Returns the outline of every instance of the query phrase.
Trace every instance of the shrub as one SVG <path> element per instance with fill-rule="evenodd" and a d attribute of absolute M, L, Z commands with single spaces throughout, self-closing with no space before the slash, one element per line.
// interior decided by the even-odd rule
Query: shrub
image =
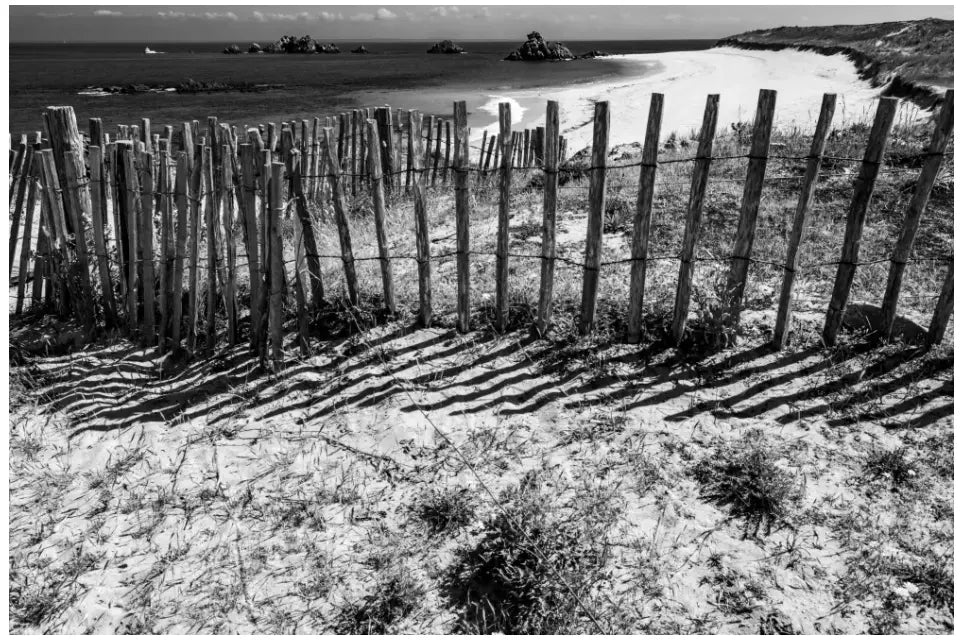
<path fill-rule="evenodd" d="M 502 511 L 485 522 L 483 533 L 474 546 L 459 549 L 458 559 L 442 578 L 441 590 L 450 605 L 460 611 L 456 632 L 477 633 L 537 634 L 572 633 L 586 629 L 586 614 L 581 603 L 587 600 L 593 586 L 606 578 L 605 536 L 612 520 L 610 513 L 593 513 L 590 518 L 576 512 L 563 519 L 548 510 L 547 502 L 540 492 L 522 483 L 520 488 L 509 490 L 501 496 Z"/>
<path fill-rule="evenodd" d="M 906 448 L 901 447 L 890 451 L 879 449 L 874 450 L 869 453 L 864 466 L 865 472 L 870 475 L 870 479 L 874 480 L 885 478 L 889 478 L 895 486 L 914 484 L 917 477 L 916 463 L 908 458 Z"/>
<path fill-rule="evenodd" d="M 474 514 L 475 508 L 474 499 L 467 488 L 443 490 L 430 489 L 422 495 L 415 509 L 416 516 L 426 524 L 429 534 L 434 536 L 457 530 L 469 524 Z"/>
<path fill-rule="evenodd" d="M 702 486 L 702 493 L 707 500 L 728 508 L 732 516 L 745 519 L 744 538 L 753 526 L 752 537 L 757 537 L 761 526 L 765 526 L 765 534 L 769 535 L 774 524 L 789 525 L 790 513 L 798 505 L 801 491 L 795 478 L 775 464 L 776 456 L 771 447 L 758 435 L 751 435 L 736 443 L 723 445 L 720 449 L 704 457 L 694 469 L 694 476 Z"/>

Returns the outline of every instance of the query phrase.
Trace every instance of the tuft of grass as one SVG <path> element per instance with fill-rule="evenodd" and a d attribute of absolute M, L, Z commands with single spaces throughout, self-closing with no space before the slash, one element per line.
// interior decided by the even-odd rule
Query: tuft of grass
<path fill-rule="evenodd" d="M 339 611 L 335 625 L 335 633 L 355 635 L 385 634 L 391 631 L 394 625 L 414 611 L 424 595 L 424 590 L 408 574 L 400 572 L 387 576 L 377 584 L 373 592 L 363 597 L 360 601 L 348 604 Z"/>
<path fill-rule="evenodd" d="M 716 589 L 716 605 L 724 613 L 735 615 L 747 614 L 760 607 L 767 596 L 763 585 L 753 578 L 725 564 L 723 556 L 714 553 L 708 560 L 708 566 L 713 570 L 712 574 L 702 579 L 701 584 L 708 584 Z"/>
<path fill-rule="evenodd" d="M 440 490 L 433 488 L 421 495 L 414 509 L 416 516 L 424 522 L 430 535 L 437 536 L 456 531 L 468 525 L 474 516 L 475 508 L 475 500 L 467 488 Z"/>
<path fill-rule="evenodd" d="M 790 525 L 791 515 L 800 502 L 801 490 L 796 478 L 775 464 L 777 455 L 760 434 L 750 434 L 740 441 L 721 445 L 719 449 L 702 458 L 694 469 L 694 476 L 701 485 L 703 494 L 706 499 L 719 505 L 728 507 L 731 515 L 744 519 L 744 536 L 758 537 L 761 527 L 765 527 L 765 535 L 769 535 L 774 525 Z"/>
<path fill-rule="evenodd" d="M 912 485 L 917 481 L 918 475 L 916 462 L 909 458 L 906 446 L 890 450 L 876 449 L 870 452 L 864 465 L 864 470 L 872 480 L 883 479 L 889 479 L 895 487 Z"/>
<path fill-rule="evenodd" d="M 613 519 L 613 513 L 592 512 L 593 518 L 575 513 L 564 519 L 552 511 L 540 488 L 525 482 L 516 488 L 509 489 L 500 497 L 503 510 L 485 522 L 482 533 L 474 545 L 460 548 L 457 560 L 442 577 L 440 588 L 448 603 L 460 615 L 454 631 L 463 633 L 484 634 L 492 633 L 527 634 L 573 633 L 588 630 L 588 616 L 581 603 L 589 602 L 591 591 L 596 584 L 607 579 L 605 538 Z"/>

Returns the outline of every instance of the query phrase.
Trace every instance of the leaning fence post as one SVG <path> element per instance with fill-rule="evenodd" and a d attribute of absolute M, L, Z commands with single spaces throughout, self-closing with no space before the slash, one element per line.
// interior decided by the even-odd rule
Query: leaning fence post
<path fill-rule="evenodd" d="M 14 262 L 14 256 L 18 240 L 19 226 L 24 203 L 24 199 L 27 191 L 27 186 L 30 181 L 29 174 L 33 167 L 34 145 L 26 145 L 22 166 L 17 177 L 19 181 L 17 185 L 16 196 L 10 230 L 9 247 L 9 262 L 8 269 L 11 270 Z M 14 191 L 11 188 L 11 197 Z"/>
<path fill-rule="evenodd" d="M 236 251 L 235 240 L 233 231 L 235 215 L 233 176 L 233 160 L 231 146 L 224 143 L 221 147 L 223 197 L 225 201 L 222 224 L 224 232 L 223 238 L 226 263 L 226 276 L 224 284 L 224 293 L 228 330 L 228 345 L 235 346 L 237 337 L 237 309 L 236 286 Z"/>
<path fill-rule="evenodd" d="M 950 316 L 953 310 L 953 306 L 954 296 L 953 292 L 954 286 L 954 264 L 953 257 L 951 256 L 948 269 L 940 295 L 938 299 L 928 331 L 927 336 L 927 344 L 931 346 L 940 343 L 943 339 Z"/>
<path fill-rule="evenodd" d="M 579 332 L 586 334 L 591 332 L 594 325 L 601 261 L 602 232 L 606 195 L 606 166 L 608 150 L 608 136 L 610 120 L 609 103 L 605 101 L 595 104 L 592 158 L 589 193 L 590 209 L 588 218 L 584 267 L 582 305 Z"/>
<path fill-rule="evenodd" d="M 739 322 L 758 215 L 769 150 L 776 100 L 777 91 L 762 89 L 759 96 L 752 135 L 752 140 L 737 232 L 735 237 L 732 258 L 727 280 L 726 289 L 727 300 L 721 303 L 727 305 L 729 312 L 725 322 L 729 326 L 737 326 Z"/>
<path fill-rule="evenodd" d="M 443 183 L 446 184 L 451 158 L 451 124 L 448 119 L 445 123 L 445 151 L 444 158 Z"/>
<path fill-rule="evenodd" d="M 333 132 L 331 128 L 324 128 L 328 164 L 330 168 L 329 181 L 331 188 L 331 198 L 333 203 L 347 285 L 349 299 L 352 305 L 356 306 L 359 302 L 358 286 L 349 227 L 340 176 L 341 172 L 338 158 L 334 155 Z"/>
<path fill-rule="evenodd" d="M 63 160 L 64 176 L 62 187 L 64 194 L 64 202 L 67 206 L 67 215 L 74 229 L 74 236 L 79 273 L 82 299 L 78 302 L 82 310 L 85 328 L 88 333 L 93 331 L 96 325 L 95 314 L 95 304 L 91 282 L 85 234 L 85 216 L 90 207 L 90 197 L 85 183 L 81 183 L 80 176 L 76 170 L 75 152 L 67 151 Z"/>
<path fill-rule="evenodd" d="M 199 319 L 199 239 L 201 232 L 200 212 L 202 205 L 203 147 L 195 144 L 193 159 L 190 164 L 190 187 L 188 196 L 190 209 L 190 221 L 188 241 L 190 248 L 190 269 L 188 277 L 189 288 L 187 321 L 186 326 L 187 346 L 192 351 L 196 351 L 197 335 L 197 327 Z"/>
<path fill-rule="evenodd" d="M 924 163 L 914 189 L 914 193 L 905 216 L 902 229 L 891 259 L 885 293 L 881 309 L 881 333 L 886 340 L 891 337 L 904 270 L 909 259 L 923 213 L 927 204 L 941 166 L 945 149 L 953 131 L 954 110 L 953 106 L 954 92 L 952 89 L 946 92 Z"/>
<path fill-rule="evenodd" d="M 508 278 L 509 225 L 510 191 L 512 176 L 512 171 L 509 163 L 505 162 L 501 165 L 499 187 L 498 227 L 496 258 L 496 289 L 495 312 L 496 327 L 498 331 L 505 332 L 508 323 L 509 307 Z M 511 135 L 511 112 L 510 103 L 502 101 L 499 105 L 499 115 L 500 137 L 505 139 Z"/>
<path fill-rule="evenodd" d="M 548 101 L 546 115 L 544 149 L 544 199 L 542 245 L 542 256 L 540 280 L 540 292 L 538 308 L 537 328 L 540 335 L 545 335 L 549 327 L 552 314 L 552 304 L 555 264 L 556 244 L 556 216 L 558 189 L 559 119 L 559 105 L 557 101 Z M 506 140 L 508 135 L 501 133 L 500 140 Z M 506 149 L 502 157 L 506 158 L 511 154 Z"/>
<path fill-rule="evenodd" d="M 836 279 L 823 330 L 823 341 L 828 346 L 833 346 L 843 318 L 856 269 L 862 232 L 876 179 L 879 173 L 889 134 L 895 115 L 898 103 L 897 98 L 881 98 L 870 135 L 858 178 L 855 184 Z"/>
<path fill-rule="evenodd" d="M 410 126 L 410 149 L 409 158 L 412 163 L 412 185 L 414 197 L 415 228 L 418 271 L 419 319 L 422 326 L 428 329 L 432 324 L 432 298 L 430 252 L 430 246 L 425 189 L 422 178 L 421 153 L 422 140 L 416 132 L 420 132 L 422 125 L 422 114 L 412 111 L 407 113 Z"/>
<path fill-rule="evenodd" d="M 175 236 L 173 262 L 171 326 L 171 339 L 172 349 L 180 347 L 181 331 L 181 323 L 183 315 L 182 297 L 183 293 L 183 279 L 186 256 L 186 250 L 187 228 L 189 215 L 187 185 L 189 170 L 188 153 L 180 152 L 177 158 L 175 182 L 175 203 L 177 211 L 177 220 Z"/>
<path fill-rule="evenodd" d="M 152 346 L 156 343 L 155 300 L 156 282 L 154 264 L 154 244 L 153 240 L 154 226 L 153 222 L 154 204 L 154 179 L 152 161 L 152 154 L 148 152 L 142 152 L 140 156 L 142 173 L 141 182 L 141 204 L 138 234 L 140 241 L 140 246 L 142 261 L 143 313 L 142 326 L 142 340 L 145 345 Z"/>
<path fill-rule="evenodd" d="M 652 207 L 657 169 L 658 151 L 664 99 L 663 94 L 653 93 L 651 97 L 645 140 L 642 150 L 641 166 L 638 191 L 637 208 L 633 233 L 629 309 L 627 323 L 627 341 L 631 344 L 638 343 L 643 333 L 643 324 L 642 319 L 650 230 L 652 219 Z"/>
<path fill-rule="evenodd" d="M 24 235 L 22 240 L 18 274 L 16 308 L 15 312 L 18 314 L 22 313 L 30 254 L 34 213 L 37 203 L 39 159 L 38 154 L 33 154 L 30 164 L 23 173 L 22 179 L 29 182 L 26 210 L 24 224 Z M 39 258 L 39 232 L 38 235 L 38 247 L 37 258 Z"/>
<path fill-rule="evenodd" d="M 274 371 L 282 366 L 283 355 L 282 346 L 282 304 L 283 268 L 282 243 L 279 229 L 283 206 L 282 197 L 284 164 L 275 162 L 270 165 L 269 187 L 268 228 L 270 251 L 270 267 L 269 324 L 271 355 Z M 331 141 L 328 133 L 328 147 Z"/>
<path fill-rule="evenodd" d="M 806 228 L 806 213 L 812 201 L 822 161 L 823 152 L 836 104 L 836 94 L 824 94 L 819 117 L 808 158 L 788 244 L 778 310 L 774 333 L 773 344 L 779 350 L 786 345 L 792 313 L 792 292 L 800 261 L 800 248 Z"/>
<path fill-rule="evenodd" d="M 212 352 L 216 342 L 217 277 L 216 270 L 217 257 L 216 234 L 216 228 L 217 212 L 214 191 L 213 164 L 212 151 L 210 146 L 203 146 L 202 168 L 204 187 L 206 194 L 204 201 L 206 213 L 205 219 L 207 254 L 207 297 L 205 349 L 208 353 Z"/>
<path fill-rule="evenodd" d="M 100 277 L 106 326 L 112 326 L 116 323 L 117 313 L 112 284 L 110 275 L 104 230 L 104 221 L 106 217 L 107 207 L 105 195 L 105 186 L 103 178 L 103 160 L 101 146 L 92 146 L 88 148 L 89 158 L 91 188 L 92 222 L 94 237 L 94 246 Z"/>
<path fill-rule="evenodd" d="M 672 327 L 672 334 L 675 341 L 679 342 L 683 335 L 687 319 L 696 254 L 696 250 L 701 221 L 703 203 L 707 185 L 718 112 L 719 94 L 710 94 L 707 99 L 703 121 L 699 134 L 698 150 L 694 166 L 680 261 L 681 261 Z"/>
<path fill-rule="evenodd" d="M 396 312 L 392 272 L 385 226 L 385 208 L 382 169 L 380 155 L 380 143 L 377 122 L 371 119 L 366 121 L 367 136 L 370 143 L 368 154 L 368 166 L 372 180 L 371 189 L 374 208 L 374 217 L 375 229 L 380 259 L 380 264 L 384 296 L 384 303 L 387 310 L 392 314 Z"/>
<path fill-rule="evenodd" d="M 307 207 L 306 197 L 303 190 L 303 181 L 301 175 L 301 167 L 300 163 L 294 163 L 294 172 L 290 179 L 292 190 L 291 196 L 295 202 L 301 242 L 298 245 L 298 252 L 301 244 L 304 251 L 311 291 L 311 304 L 315 310 L 319 309 L 323 301 L 324 295 L 320 267 L 319 254 L 316 242 L 316 235 L 313 222 Z M 298 255 L 297 264 L 297 273 L 300 273 L 301 259 Z"/>
<path fill-rule="evenodd" d="M 456 138 L 456 152 L 454 157 L 456 226 L 457 276 L 458 281 L 457 294 L 457 329 L 462 333 L 469 332 L 469 302 L 470 294 L 469 271 L 470 260 L 469 231 L 470 204 L 469 199 L 469 150 L 467 128 L 466 101 L 456 101 L 454 105 L 454 130 Z"/>
<path fill-rule="evenodd" d="M 159 335 L 159 348 L 161 354 L 167 350 L 171 315 L 170 311 L 172 294 L 170 289 L 172 281 L 171 262 L 171 248 L 173 228 L 172 221 L 172 208 L 169 149 L 168 138 L 160 138 L 157 146 L 160 150 L 158 169 L 159 189 L 156 200 L 160 216 L 161 233 L 160 240 L 160 271 L 159 304 L 160 312 Z"/>

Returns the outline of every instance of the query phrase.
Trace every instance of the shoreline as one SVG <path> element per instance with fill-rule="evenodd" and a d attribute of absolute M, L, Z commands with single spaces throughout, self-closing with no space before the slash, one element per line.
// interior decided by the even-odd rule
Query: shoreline
<path fill-rule="evenodd" d="M 868 81 L 861 79 L 853 62 L 841 55 L 830 56 L 797 50 L 755 51 L 722 47 L 700 51 L 665 52 L 650 54 L 630 54 L 598 59 L 597 63 L 617 62 L 637 65 L 639 73 L 634 76 L 572 86 L 498 92 L 525 108 L 521 118 L 514 118 L 514 130 L 543 126 L 547 99 L 557 100 L 560 104 L 561 133 L 568 141 L 568 157 L 591 145 L 593 105 L 596 101 L 609 101 L 611 118 L 609 143 L 611 148 L 621 144 L 640 143 L 644 139 L 651 93 L 664 93 L 665 105 L 661 129 L 661 142 L 674 132 L 681 137 L 690 137 L 700 126 L 707 94 L 720 93 L 718 132 L 737 122 L 752 122 L 760 89 L 775 89 L 778 93 L 774 127 L 798 129 L 807 133 L 815 128 L 823 93 L 836 93 L 839 98 L 833 128 L 870 120 L 884 87 L 872 87 Z M 899 108 L 898 123 L 927 117 L 930 113 L 904 101 Z M 483 131 L 494 135 L 500 128 L 495 123 L 472 129 L 471 141 L 482 139 Z M 651 63 L 659 63 L 659 69 L 649 72 Z"/>

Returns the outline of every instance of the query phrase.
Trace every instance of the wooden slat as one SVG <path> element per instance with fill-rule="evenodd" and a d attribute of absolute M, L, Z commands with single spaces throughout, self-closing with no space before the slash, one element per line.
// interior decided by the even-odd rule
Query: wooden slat
<path fill-rule="evenodd" d="M 268 232 L 270 240 L 270 283 L 269 306 L 270 358 L 275 371 L 282 367 L 283 361 L 282 336 L 282 319 L 283 260 L 280 227 L 283 205 L 282 196 L 284 164 L 275 161 L 269 167 L 268 191 L 269 195 L 268 220 Z M 327 143 L 332 149 L 332 138 Z M 331 131 L 327 129 L 328 134 L 332 135 Z"/>
<path fill-rule="evenodd" d="M 594 324 L 601 263 L 603 219 L 606 201 L 606 167 L 608 151 L 608 137 L 610 121 L 609 102 L 604 101 L 595 103 L 592 153 L 592 168 L 590 176 L 589 201 L 583 283 L 582 307 L 579 327 L 581 334 L 588 334 L 593 330 Z"/>
<path fill-rule="evenodd" d="M 888 138 L 896 113 L 898 102 L 897 98 L 881 98 L 856 183 L 847 220 L 845 235 L 838 267 L 837 275 L 823 330 L 823 341 L 828 346 L 833 346 L 840 328 L 855 274 L 863 228 L 877 177 L 879 173 Z"/>
<path fill-rule="evenodd" d="M 425 189 L 422 177 L 422 140 L 418 134 L 422 127 L 422 114 L 411 110 L 408 115 L 411 134 L 409 140 L 410 150 L 408 156 L 412 163 L 412 186 L 414 197 L 414 213 L 418 270 L 418 287 L 419 305 L 418 318 L 422 327 L 429 328 L 432 324 L 432 289 L 430 255 L 430 246 Z"/>
<path fill-rule="evenodd" d="M 463 333 L 469 331 L 470 323 L 470 276 L 469 272 L 470 262 L 469 222 L 470 216 L 469 171 L 469 153 L 466 102 L 457 100 L 454 104 L 454 129 L 456 148 L 454 159 L 455 187 L 457 268 L 457 330 Z"/>
<path fill-rule="evenodd" d="M 498 216 L 498 226 L 496 252 L 496 263 L 495 280 L 496 286 L 495 315 L 496 329 L 501 332 L 505 332 L 509 318 L 509 295 L 508 286 L 509 264 L 509 229 L 510 191 L 512 179 L 512 167 L 506 162 L 501 166 L 499 179 Z M 499 107 L 499 134 L 502 140 L 511 137 L 511 108 L 509 102 L 500 102 Z"/>
<path fill-rule="evenodd" d="M 325 127 L 324 131 L 327 149 L 327 164 L 330 171 L 329 176 L 329 181 L 331 189 L 331 197 L 333 204 L 348 292 L 349 301 L 353 305 L 357 305 L 359 301 L 358 285 L 353 254 L 351 237 L 346 210 L 347 210 L 340 178 L 340 161 L 334 154 L 333 131 Z"/>
<path fill-rule="evenodd" d="M 177 218 L 173 254 L 173 273 L 171 287 L 171 345 L 174 350 L 180 347 L 183 312 L 183 280 L 187 255 L 186 249 L 189 214 L 188 195 L 189 165 L 187 152 L 183 151 L 177 155 L 177 159 L 174 190 L 174 197 L 177 213 Z"/>
<path fill-rule="evenodd" d="M 694 268 L 696 259 L 696 251 L 701 221 L 703 203 L 707 186 L 718 113 L 719 95 L 711 94 L 707 99 L 703 121 L 699 134 L 698 149 L 693 171 L 691 191 L 688 203 L 683 242 L 681 252 L 681 260 L 672 326 L 672 335 L 675 342 L 679 342 L 683 335 L 687 320 Z"/>
<path fill-rule="evenodd" d="M 926 151 L 927 155 L 915 186 L 891 260 L 881 312 L 880 330 L 883 337 L 889 339 L 892 333 L 904 271 L 911 254 L 922 216 L 934 187 L 943 159 L 943 154 L 952 135 L 954 124 L 954 91 L 951 89 L 946 92 L 937 120 L 931 141 Z"/>
<path fill-rule="evenodd" d="M 651 97 L 645 139 L 642 151 L 636 214 L 632 241 L 630 293 L 627 323 L 627 342 L 633 344 L 639 342 L 644 333 L 643 320 L 643 308 L 654 191 L 657 168 L 658 149 L 662 119 L 664 95 L 655 92 Z"/>
<path fill-rule="evenodd" d="M 729 326 L 738 326 L 742 307 L 760 203 L 771 138 L 777 93 L 772 90 L 762 89 L 759 96 L 753 129 L 751 146 L 737 232 L 735 237 L 731 263 L 726 284 L 725 301 L 728 311 L 725 321 Z"/>
<path fill-rule="evenodd" d="M 559 119 L 559 105 L 557 101 L 547 101 L 544 149 L 544 198 L 542 242 L 541 255 L 542 255 L 538 311 L 536 327 L 541 336 L 545 335 L 551 324 L 556 250 L 556 216 L 558 189 Z M 503 157 L 509 157 L 509 151 L 505 150 Z M 501 133 L 500 139 L 507 138 Z"/>
<path fill-rule="evenodd" d="M 34 153 L 31 158 L 31 163 L 27 166 L 23 179 L 29 183 L 24 225 L 24 232 L 22 241 L 18 272 L 17 293 L 15 313 L 22 313 L 24 300 L 31 246 L 34 214 L 37 205 L 39 161 L 38 154 Z"/>
<path fill-rule="evenodd" d="M 138 236 L 140 247 L 142 266 L 142 292 L 143 310 L 141 328 L 141 340 L 147 346 L 156 345 L 155 298 L 156 289 L 154 245 L 154 186 L 155 182 L 153 169 L 152 154 L 145 152 L 140 155 L 141 163 L 140 183 L 141 191 Z"/>
<path fill-rule="evenodd" d="M 940 343 L 944 336 L 954 305 L 954 263 L 951 255 L 949 266 L 940 295 L 937 302 L 927 334 L 927 344 L 932 346 Z"/>
<path fill-rule="evenodd" d="M 813 198 L 822 161 L 823 152 L 836 106 L 836 94 L 824 94 L 819 117 L 811 145 L 788 243 L 784 269 L 784 276 L 780 294 L 777 317 L 774 330 L 773 345 L 778 349 L 782 349 L 786 344 L 789 333 L 793 301 L 792 295 L 795 279 L 800 266 L 800 248 L 807 228 L 806 215 Z"/>
<path fill-rule="evenodd" d="M 379 254 L 379 258 L 384 296 L 384 305 L 390 314 L 396 313 L 396 307 L 394 297 L 393 277 L 386 233 L 386 211 L 384 195 L 382 167 L 380 156 L 380 141 L 377 122 L 372 119 L 366 121 L 366 132 L 370 142 L 367 165 L 372 179 L 371 192 L 374 208 L 374 222 Z"/>
<path fill-rule="evenodd" d="M 104 221 L 107 216 L 107 204 L 105 194 L 105 182 L 103 178 L 103 159 L 101 146 L 90 146 L 88 150 L 90 171 L 92 213 L 95 256 L 100 278 L 105 320 L 105 325 L 109 327 L 116 326 L 117 318 L 116 303 L 110 273 L 104 229 Z"/>

